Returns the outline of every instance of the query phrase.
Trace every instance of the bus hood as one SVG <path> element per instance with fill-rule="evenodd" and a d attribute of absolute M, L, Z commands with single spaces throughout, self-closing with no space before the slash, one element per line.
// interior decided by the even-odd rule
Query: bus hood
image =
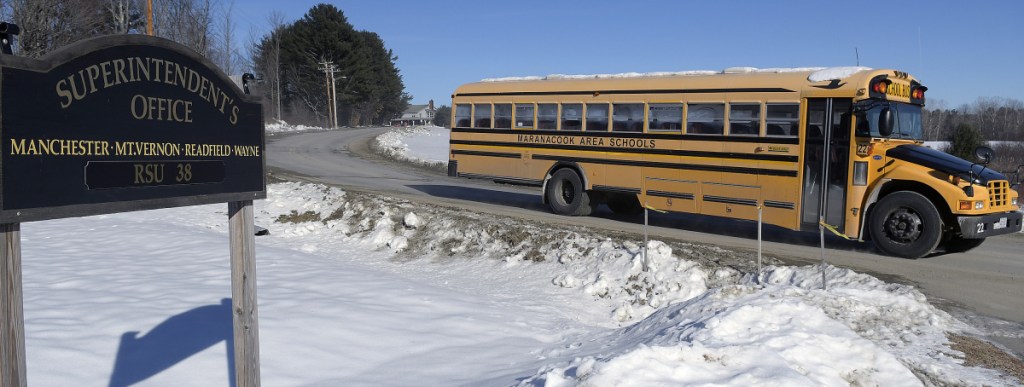
<path fill-rule="evenodd" d="M 975 164 L 946 153 L 926 147 L 914 144 L 907 144 L 898 146 L 887 151 L 887 156 L 923 166 L 959 177 L 966 181 L 970 181 L 972 169 L 975 184 L 987 185 L 990 180 L 1007 180 L 1006 176 L 998 172 L 979 164 Z"/>

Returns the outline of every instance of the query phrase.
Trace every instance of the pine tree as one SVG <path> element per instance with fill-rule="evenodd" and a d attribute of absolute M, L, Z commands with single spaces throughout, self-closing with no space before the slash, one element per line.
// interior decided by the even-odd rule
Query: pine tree
<path fill-rule="evenodd" d="M 974 152 L 977 147 L 987 144 L 982 137 L 980 130 L 969 124 L 965 123 L 961 123 L 953 130 L 948 135 L 949 146 L 945 150 L 945 152 L 966 160 L 976 161 L 974 156 Z"/>
<path fill-rule="evenodd" d="M 442 105 L 436 110 L 433 122 L 435 126 L 449 127 L 451 120 L 451 108 L 446 105 Z"/>

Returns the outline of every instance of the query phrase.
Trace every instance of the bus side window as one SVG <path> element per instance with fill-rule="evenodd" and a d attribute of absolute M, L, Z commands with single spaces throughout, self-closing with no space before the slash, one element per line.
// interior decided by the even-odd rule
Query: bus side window
<path fill-rule="evenodd" d="M 644 123 L 644 105 L 633 103 L 631 104 L 613 104 L 613 120 L 612 131 L 637 132 L 642 132 Z"/>
<path fill-rule="evenodd" d="M 729 134 L 732 135 L 758 136 L 760 133 L 760 104 L 730 104 L 730 110 L 729 119 L 730 127 Z"/>
<path fill-rule="evenodd" d="M 582 129 L 582 113 L 583 109 L 582 104 L 563 104 L 562 107 L 561 130 L 569 130 L 578 131 Z"/>
<path fill-rule="evenodd" d="M 724 104 L 688 104 L 687 127 L 687 134 L 715 134 L 719 135 L 723 134 L 724 126 Z"/>
<path fill-rule="evenodd" d="M 587 104 L 586 117 L 586 131 L 608 131 L 609 115 L 609 104 L 599 103 L 601 104 Z"/>
<path fill-rule="evenodd" d="M 472 105 L 468 104 L 457 104 L 455 111 L 455 127 L 471 127 L 471 111 Z"/>
<path fill-rule="evenodd" d="M 648 113 L 648 126 L 650 131 L 668 131 L 679 132 L 682 127 L 683 109 L 682 104 L 649 104 Z"/>
<path fill-rule="evenodd" d="M 512 125 L 512 104 L 494 104 L 494 127 L 497 129 L 511 129 Z"/>
<path fill-rule="evenodd" d="M 766 109 L 766 115 L 767 135 L 772 136 L 796 137 L 798 134 L 799 104 L 794 103 L 792 104 L 767 104 Z"/>
<path fill-rule="evenodd" d="M 517 103 L 515 106 L 515 129 L 530 129 L 534 128 L 534 105 L 531 103 L 523 104 Z"/>
<path fill-rule="evenodd" d="M 474 104 L 473 123 L 473 128 L 491 128 L 491 104 Z"/>
<path fill-rule="evenodd" d="M 558 104 L 537 104 L 537 129 L 553 130 L 557 128 L 558 114 Z"/>

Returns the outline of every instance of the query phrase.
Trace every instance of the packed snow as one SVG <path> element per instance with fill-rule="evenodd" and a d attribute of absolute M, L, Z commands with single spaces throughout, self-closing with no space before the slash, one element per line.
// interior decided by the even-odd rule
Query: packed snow
<path fill-rule="evenodd" d="M 531 76 L 487 78 L 480 81 L 485 83 L 502 82 L 527 81 L 574 79 L 609 79 L 628 78 L 651 77 L 672 77 L 725 74 L 748 73 L 776 73 L 805 72 L 827 70 L 821 67 L 783 68 L 766 68 L 762 69 L 753 67 L 732 67 L 721 71 L 703 70 L 676 71 L 674 72 L 635 72 L 604 74 L 553 74 L 545 76 Z M 862 67 L 858 69 L 869 69 Z"/>
<path fill-rule="evenodd" d="M 373 146 L 377 152 L 394 159 L 421 165 L 443 168 L 447 165 L 448 157 L 450 130 L 442 127 L 432 126 L 416 126 L 414 127 L 403 127 L 395 128 L 377 137 L 374 141 Z"/>
<path fill-rule="evenodd" d="M 768 265 L 760 274 L 717 264 L 709 256 L 745 254 L 705 245 L 651 241 L 645 246 L 637 240 L 581 228 L 556 227 L 311 184 L 281 183 L 268 186 L 268 199 L 255 202 L 256 224 L 270 229 L 270 235 L 257 237 L 257 273 L 262 384 L 267 385 L 519 385 L 523 386 L 626 385 L 1016 385 L 1020 382 L 991 370 L 963 366 L 963 355 L 948 346 L 947 334 L 975 335 L 973 329 L 933 306 L 912 286 L 892 284 L 845 269 L 827 266 L 828 290 L 821 290 L 821 268 Z M 231 310 L 226 205 L 208 205 L 22 224 L 22 237 L 29 385 L 230 385 Z"/>

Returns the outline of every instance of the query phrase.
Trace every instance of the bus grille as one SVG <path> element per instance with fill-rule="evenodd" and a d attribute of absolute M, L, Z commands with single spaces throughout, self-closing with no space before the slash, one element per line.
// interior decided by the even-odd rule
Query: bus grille
<path fill-rule="evenodd" d="M 1009 197 L 1009 186 L 1008 181 L 1001 180 L 999 181 L 991 181 L 988 183 L 989 199 L 989 207 L 992 208 L 1004 206 L 1008 205 Z"/>

